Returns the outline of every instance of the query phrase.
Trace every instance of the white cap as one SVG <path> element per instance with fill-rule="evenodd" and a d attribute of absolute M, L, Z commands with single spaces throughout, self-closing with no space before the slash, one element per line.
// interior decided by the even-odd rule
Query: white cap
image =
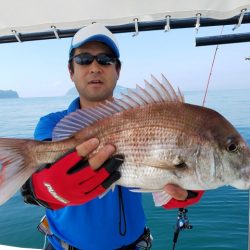
<path fill-rule="evenodd" d="M 70 55 L 73 49 L 81 47 L 83 45 L 88 42 L 95 41 L 101 42 L 105 44 L 109 47 L 110 47 L 116 57 L 119 58 L 120 55 L 117 41 L 115 37 L 106 27 L 101 24 L 97 23 L 95 23 L 88 26 L 82 28 L 76 32 L 72 39 L 71 46 L 69 51 L 69 55 Z"/>

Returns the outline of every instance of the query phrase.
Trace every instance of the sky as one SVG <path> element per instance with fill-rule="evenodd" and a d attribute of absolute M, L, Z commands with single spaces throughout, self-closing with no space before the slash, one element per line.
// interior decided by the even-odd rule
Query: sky
<path fill-rule="evenodd" d="M 173 29 L 168 32 L 160 31 L 154 31 L 140 32 L 138 36 L 132 37 L 133 33 L 115 34 L 118 40 L 121 56 L 122 68 L 118 85 L 129 87 L 134 87 L 136 83 L 142 86 L 144 79 L 150 81 L 151 74 L 160 79 L 162 73 L 166 76 L 174 87 L 179 87 L 182 91 L 197 90 L 205 90 L 216 46 L 209 46 L 195 47 L 195 38 L 220 34 L 222 27 L 201 27 L 197 34 L 195 28 L 181 29 Z M 64 95 L 68 90 L 74 86 L 70 79 L 67 68 L 68 52 L 71 39 L 66 39 L 37 41 L 18 43 L 0 44 L 0 90 L 7 90 L 11 89 L 17 91 L 20 97 L 33 97 L 56 96 Z M 245 58 L 250 56 L 250 42 L 234 44 L 219 45 L 215 62 L 209 86 L 209 90 L 238 89 L 248 89 L 250 92 L 250 60 L 245 60 Z M 232 31 L 233 25 L 225 26 L 223 30 L 223 34 L 241 33 L 249 32 L 250 28 L 250 24 L 244 24 L 234 31 Z"/>

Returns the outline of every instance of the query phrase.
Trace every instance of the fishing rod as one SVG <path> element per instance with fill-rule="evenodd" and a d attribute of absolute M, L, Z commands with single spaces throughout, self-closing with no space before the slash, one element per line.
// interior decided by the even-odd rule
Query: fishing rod
<path fill-rule="evenodd" d="M 179 208 L 177 219 L 176 225 L 173 238 L 173 245 L 172 250 L 175 250 L 175 248 L 178 238 L 180 231 L 182 231 L 186 229 L 192 229 L 193 227 L 193 226 L 189 224 L 189 220 L 187 214 L 188 210 L 185 208 Z"/>

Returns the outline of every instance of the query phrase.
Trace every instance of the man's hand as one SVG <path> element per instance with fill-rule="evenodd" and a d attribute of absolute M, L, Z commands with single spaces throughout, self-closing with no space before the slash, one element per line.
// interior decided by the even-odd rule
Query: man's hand
<path fill-rule="evenodd" d="M 168 184 L 164 187 L 164 191 L 166 192 L 175 199 L 178 200 L 186 200 L 186 199 L 188 195 L 188 191 L 183 189 L 180 187 L 174 184 Z"/>
<path fill-rule="evenodd" d="M 109 158 L 115 151 L 115 147 L 112 145 L 105 145 L 99 152 L 87 159 L 88 156 L 98 147 L 99 143 L 98 139 L 93 138 L 77 146 L 76 150 L 67 154 L 50 166 L 45 168 L 34 174 L 31 179 L 31 183 L 33 190 L 34 196 L 42 202 L 40 203 L 46 203 L 47 207 L 54 209 L 58 209 L 70 205 L 77 205 L 85 203 L 105 192 L 112 184 L 120 178 L 120 174 L 117 170 L 123 162 L 123 156 Z"/>
<path fill-rule="evenodd" d="M 110 157 L 112 156 L 112 155 L 115 151 L 116 150 L 114 146 L 110 144 L 106 145 L 96 154 L 90 157 L 89 157 L 88 161 L 90 165 L 93 170 L 96 170 L 101 167 L 104 162 Z M 89 140 L 85 142 L 84 142 L 76 147 L 76 152 L 77 150 L 78 155 L 84 158 L 89 156 L 98 146 L 99 145 L 99 141 L 97 138 L 93 138 Z"/>
<path fill-rule="evenodd" d="M 172 198 L 167 204 L 163 205 L 163 207 L 168 209 L 177 208 L 183 208 L 194 204 L 198 202 L 201 198 L 204 192 L 205 191 L 197 191 L 185 190 L 182 188 L 174 184 L 168 184 L 164 187 L 164 191 L 168 193 Z"/>

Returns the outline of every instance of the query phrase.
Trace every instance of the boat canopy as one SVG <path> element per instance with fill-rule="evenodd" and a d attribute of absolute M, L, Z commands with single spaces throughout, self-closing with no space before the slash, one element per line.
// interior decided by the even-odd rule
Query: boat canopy
<path fill-rule="evenodd" d="M 107 0 L 103 1 L 99 0 L 93 0 L 89 1 L 79 0 L 64 1 L 60 0 L 45 0 L 41 1 L 27 0 L 10 0 L 6 1 L 0 0 L 1 4 L 0 13 L 0 43 L 58 38 L 73 36 L 76 31 L 80 28 L 94 22 L 102 23 L 110 28 L 114 33 L 144 30 L 177 28 L 181 28 L 199 26 L 208 26 L 224 24 L 237 24 L 239 17 L 245 14 L 246 18 L 241 18 L 242 23 L 246 22 L 250 23 L 250 0 L 202 0 L 177 0 Z"/>

